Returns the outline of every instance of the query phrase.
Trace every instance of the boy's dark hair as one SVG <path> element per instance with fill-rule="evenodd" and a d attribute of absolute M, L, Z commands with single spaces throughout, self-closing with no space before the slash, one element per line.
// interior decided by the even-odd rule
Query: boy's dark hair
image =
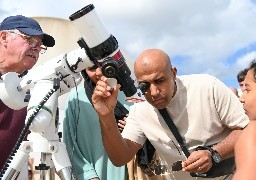
<path fill-rule="evenodd" d="M 243 80 L 244 81 L 246 75 L 249 69 L 250 68 L 246 68 L 242 70 L 237 74 L 237 80 L 240 84 Z"/>
<path fill-rule="evenodd" d="M 256 82 L 256 59 L 254 59 L 250 64 L 248 70 L 253 70 L 254 81 Z"/>

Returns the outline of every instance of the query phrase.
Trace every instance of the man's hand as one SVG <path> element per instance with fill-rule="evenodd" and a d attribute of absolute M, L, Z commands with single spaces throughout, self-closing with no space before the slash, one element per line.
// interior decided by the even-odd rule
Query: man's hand
<path fill-rule="evenodd" d="M 104 76 L 103 75 L 97 83 L 93 93 L 92 100 L 93 105 L 95 109 L 100 116 L 108 115 L 109 113 L 113 113 L 115 107 L 117 102 L 117 98 L 118 92 L 120 88 L 120 85 L 118 84 L 113 88 L 112 88 L 106 83 L 108 78 L 107 78 Z"/>
<path fill-rule="evenodd" d="M 182 165 L 183 171 L 192 172 L 202 172 L 200 173 L 207 172 L 212 166 L 212 161 L 211 154 L 209 150 L 199 150 L 191 153 L 191 154 L 186 161 L 184 161 Z"/>

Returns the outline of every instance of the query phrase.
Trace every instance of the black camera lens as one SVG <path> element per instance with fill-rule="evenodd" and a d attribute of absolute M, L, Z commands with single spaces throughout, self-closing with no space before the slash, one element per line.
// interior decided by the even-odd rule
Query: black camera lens
<path fill-rule="evenodd" d="M 118 63 L 116 62 L 117 61 L 111 58 L 106 58 L 103 63 L 102 66 L 102 71 L 103 75 L 109 78 L 113 78 L 117 77 L 118 73 Z"/>

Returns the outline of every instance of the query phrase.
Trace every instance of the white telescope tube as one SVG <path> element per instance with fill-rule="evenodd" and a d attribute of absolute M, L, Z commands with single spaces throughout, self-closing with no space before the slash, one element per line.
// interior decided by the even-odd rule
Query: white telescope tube
<path fill-rule="evenodd" d="M 87 6 L 70 16 L 70 20 L 72 21 L 79 31 L 80 32 L 82 32 L 82 37 L 86 42 L 89 47 L 90 48 L 94 47 L 100 44 L 106 40 L 110 37 L 110 35 L 106 30 L 98 17 L 95 10 L 93 5 L 91 4 Z"/>

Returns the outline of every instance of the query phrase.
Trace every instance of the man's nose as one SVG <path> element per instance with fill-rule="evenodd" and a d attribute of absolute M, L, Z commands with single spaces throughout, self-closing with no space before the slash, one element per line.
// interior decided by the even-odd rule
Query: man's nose
<path fill-rule="evenodd" d="M 244 91 L 241 96 L 239 98 L 240 102 L 243 103 L 244 103 Z"/>
<path fill-rule="evenodd" d="M 159 91 L 156 85 L 152 84 L 151 83 L 150 88 L 151 96 L 157 96 L 159 93 Z"/>

